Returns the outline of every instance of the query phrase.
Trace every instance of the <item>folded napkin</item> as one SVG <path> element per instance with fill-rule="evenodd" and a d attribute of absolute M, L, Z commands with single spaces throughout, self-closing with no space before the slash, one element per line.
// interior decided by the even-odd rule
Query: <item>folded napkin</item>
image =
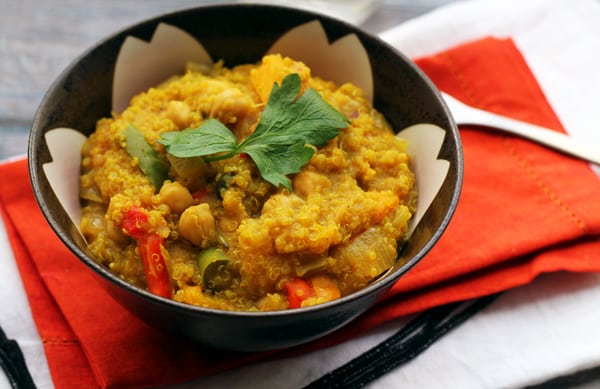
<path fill-rule="evenodd" d="M 121 308 L 96 282 L 88 270 L 56 238 L 38 209 L 30 189 L 25 160 L 0 165 L 0 173 L 5 184 L 0 192 L 0 204 L 7 231 L 46 353 L 55 387 L 123 387 L 173 384 L 256 361 L 313 350 L 351 339 L 369 329 L 398 317 L 450 302 L 479 297 L 528 283 L 541 273 L 559 271 L 600 272 L 600 239 L 600 203 L 592 200 L 600 190 L 600 181 L 587 164 L 520 138 L 474 127 L 461 127 L 465 159 L 465 177 L 463 191 L 456 213 L 445 234 L 429 255 L 401 279 L 375 307 L 345 328 L 310 344 L 279 352 L 242 354 L 209 350 L 157 331 Z M 439 54 L 415 60 L 438 87 L 472 105 L 562 131 L 560 124 L 519 52 L 512 41 L 488 38 L 459 46 Z"/>

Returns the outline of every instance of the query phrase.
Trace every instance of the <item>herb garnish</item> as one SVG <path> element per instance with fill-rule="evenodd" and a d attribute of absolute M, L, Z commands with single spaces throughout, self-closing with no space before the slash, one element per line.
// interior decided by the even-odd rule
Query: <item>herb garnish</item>
<path fill-rule="evenodd" d="M 275 83 L 255 131 L 240 143 L 227 127 L 215 119 L 208 119 L 196 128 L 175 132 L 164 133 L 159 142 L 165 145 L 168 153 L 181 158 L 203 156 L 207 162 L 221 160 L 245 153 L 253 160 L 263 178 L 277 187 L 281 185 L 291 191 L 291 182 L 285 175 L 296 173 L 308 162 L 315 152 L 314 147 L 322 146 L 339 134 L 339 129 L 346 128 L 349 122 L 347 118 L 324 100 L 315 90 L 308 89 L 298 98 L 301 84 L 299 75 L 294 73 L 283 78 L 280 86 Z"/>

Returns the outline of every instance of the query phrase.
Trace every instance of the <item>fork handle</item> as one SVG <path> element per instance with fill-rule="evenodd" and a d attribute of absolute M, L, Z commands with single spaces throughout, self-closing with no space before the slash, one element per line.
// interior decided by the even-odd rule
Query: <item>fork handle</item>
<path fill-rule="evenodd" d="M 503 130 L 543 144 L 573 156 L 575 156 L 596 164 L 600 164 L 600 151 L 592 148 L 585 144 L 578 142 L 571 137 L 562 133 L 543 127 L 531 124 L 485 111 L 473 108 L 472 118 L 464 119 L 456 119 L 462 124 L 469 125 L 481 125 L 492 128 L 499 128 Z"/>

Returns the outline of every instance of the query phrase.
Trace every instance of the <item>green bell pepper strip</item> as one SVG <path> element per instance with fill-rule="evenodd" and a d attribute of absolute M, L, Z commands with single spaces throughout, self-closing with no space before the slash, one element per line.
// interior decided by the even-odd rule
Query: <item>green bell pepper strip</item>
<path fill-rule="evenodd" d="M 156 190 L 160 189 L 163 183 L 168 177 L 168 167 L 166 163 L 160 159 L 157 153 L 147 141 L 142 131 L 133 125 L 129 125 L 124 131 L 126 150 L 132 158 L 137 158 L 140 170 L 149 178 Z"/>

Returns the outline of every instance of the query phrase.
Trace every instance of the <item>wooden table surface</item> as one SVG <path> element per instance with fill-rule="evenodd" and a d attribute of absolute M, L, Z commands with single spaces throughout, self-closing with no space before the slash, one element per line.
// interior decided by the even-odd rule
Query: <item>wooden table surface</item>
<path fill-rule="evenodd" d="M 0 0 L 0 160 L 26 154 L 30 126 L 39 102 L 52 82 L 68 64 L 84 51 L 106 36 L 131 24 L 168 11 L 206 4 L 225 3 L 223 1 L 175 0 L 146 0 L 142 2 L 135 0 L 106 1 L 100 0 L 52 0 L 48 1 L 26 0 Z M 383 2 L 380 7 L 361 27 L 375 34 L 447 3 L 452 0 L 394 0 Z"/>

